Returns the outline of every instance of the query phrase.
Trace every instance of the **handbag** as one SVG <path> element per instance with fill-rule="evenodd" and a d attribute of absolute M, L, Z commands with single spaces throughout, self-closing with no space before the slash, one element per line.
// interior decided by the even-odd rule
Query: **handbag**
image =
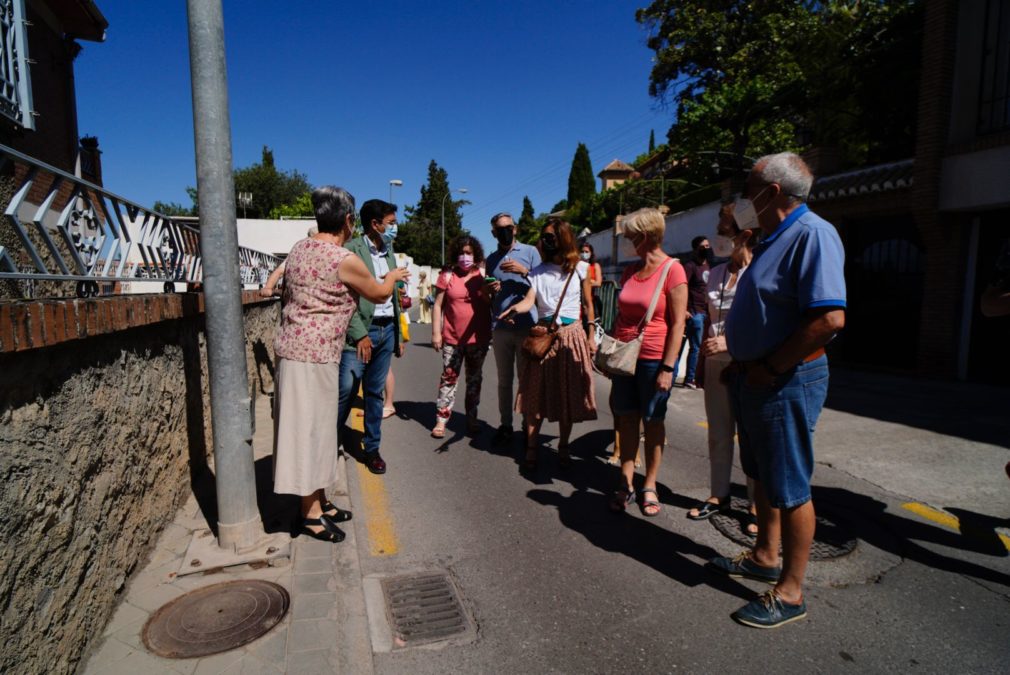
<path fill-rule="evenodd" d="M 600 341 L 594 360 L 594 364 L 598 370 L 611 375 L 618 375 L 629 376 L 634 375 L 641 347 L 644 340 L 644 329 L 652 318 L 661 292 L 673 263 L 672 259 L 664 268 L 654 291 L 646 314 L 638 325 L 638 333 L 634 339 L 626 342 L 605 334 Z"/>
<path fill-rule="evenodd" d="M 569 274 L 559 299 L 550 327 L 538 324 L 531 327 L 527 336 L 523 341 L 521 347 L 526 354 L 537 361 L 542 361 L 552 347 L 557 337 L 557 324 L 560 317 L 560 310 L 575 269 L 573 269 Z"/>
<path fill-rule="evenodd" d="M 412 298 L 408 295 L 404 294 L 401 298 L 401 308 L 404 310 L 410 309 L 412 305 Z"/>

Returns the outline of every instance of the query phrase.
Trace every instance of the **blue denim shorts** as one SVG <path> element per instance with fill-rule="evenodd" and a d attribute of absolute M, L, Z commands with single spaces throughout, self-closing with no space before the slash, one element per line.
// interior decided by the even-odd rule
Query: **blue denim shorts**
<path fill-rule="evenodd" d="M 780 376 L 772 387 L 751 387 L 746 384 L 744 374 L 740 372 L 731 388 L 734 411 L 737 416 L 741 463 L 745 475 L 761 482 L 771 505 L 776 508 L 790 508 L 804 504 L 812 498 L 810 485 L 814 466 L 813 447 L 813 433 L 827 395 L 829 377 L 827 357 L 822 356 Z"/>
<path fill-rule="evenodd" d="M 652 360 L 639 359 L 633 376 L 612 376 L 610 405 L 615 416 L 638 414 L 645 421 L 664 421 L 670 392 L 656 390 L 656 380 L 662 361 L 658 359 Z"/>

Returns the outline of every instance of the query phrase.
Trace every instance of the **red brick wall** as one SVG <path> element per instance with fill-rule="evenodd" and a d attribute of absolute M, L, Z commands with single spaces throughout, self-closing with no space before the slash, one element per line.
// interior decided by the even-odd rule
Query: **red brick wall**
<path fill-rule="evenodd" d="M 63 300 L 0 303 L 0 353 L 29 350 L 170 320 L 192 317 L 204 313 L 204 297 L 202 293 L 183 294 L 127 295 L 81 300 Z M 259 297 L 258 291 L 242 291 L 243 305 L 248 305 L 274 301 Z"/>

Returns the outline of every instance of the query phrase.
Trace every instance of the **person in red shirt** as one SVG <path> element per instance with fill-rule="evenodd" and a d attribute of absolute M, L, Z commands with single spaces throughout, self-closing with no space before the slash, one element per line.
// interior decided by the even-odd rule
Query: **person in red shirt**
<path fill-rule="evenodd" d="M 465 406 L 468 433 L 477 433 L 480 428 L 477 416 L 482 380 L 482 366 L 488 351 L 491 337 L 490 297 L 485 286 L 482 269 L 484 262 L 483 248 L 477 238 L 463 234 L 451 243 L 449 257 L 456 263 L 440 273 L 435 285 L 436 296 L 433 311 L 432 346 L 442 354 L 443 367 L 436 404 L 436 423 L 430 435 L 442 439 L 453 408 L 458 378 L 465 364 L 466 372 Z"/>
<path fill-rule="evenodd" d="M 682 345 L 687 308 L 687 277 L 680 263 L 666 255 L 661 248 L 665 230 L 665 219 L 659 210 L 649 208 L 636 211 L 623 219 L 623 236 L 630 241 L 641 260 L 625 269 L 622 279 L 613 338 L 629 342 L 645 331 L 634 376 L 614 376 L 612 380 L 611 405 L 619 435 L 621 483 L 611 502 L 611 511 L 622 512 L 634 499 L 634 462 L 638 449 L 639 425 L 644 424 L 644 451 L 646 463 L 646 476 L 640 493 L 640 508 L 644 516 L 656 516 L 660 511 L 656 482 L 665 440 L 665 415 L 675 370 L 674 365 Z M 644 323 L 657 286 L 660 290 L 653 315 L 648 322 Z"/>

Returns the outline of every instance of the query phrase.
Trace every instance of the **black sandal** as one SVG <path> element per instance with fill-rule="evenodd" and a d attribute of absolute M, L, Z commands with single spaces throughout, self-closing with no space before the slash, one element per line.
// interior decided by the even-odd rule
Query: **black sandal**
<path fill-rule="evenodd" d="M 610 501 L 609 506 L 612 513 L 621 513 L 625 511 L 630 504 L 634 502 L 635 496 L 635 491 L 633 487 L 629 486 L 617 489 Z"/>
<path fill-rule="evenodd" d="M 721 513 L 727 510 L 731 504 L 728 499 L 715 503 L 706 501 L 695 507 L 698 511 L 697 515 L 686 514 L 687 518 L 693 520 L 706 520 L 717 513 Z"/>
<path fill-rule="evenodd" d="M 305 534 L 315 539 L 331 543 L 338 543 L 344 540 L 346 534 L 331 521 L 329 517 L 324 514 L 319 518 L 314 519 L 302 518 L 302 525 L 301 534 Z M 325 529 L 319 532 L 313 531 L 309 526 L 321 526 Z"/>
<path fill-rule="evenodd" d="M 351 519 L 353 515 L 351 511 L 341 509 L 328 500 L 322 505 L 322 509 L 325 515 L 333 522 L 345 522 Z"/>
<path fill-rule="evenodd" d="M 559 446 L 558 450 L 559 460 L 559 466 L 564 469 L 572 467 L 572 458 L 569 449 L 569 445 Z"/>

